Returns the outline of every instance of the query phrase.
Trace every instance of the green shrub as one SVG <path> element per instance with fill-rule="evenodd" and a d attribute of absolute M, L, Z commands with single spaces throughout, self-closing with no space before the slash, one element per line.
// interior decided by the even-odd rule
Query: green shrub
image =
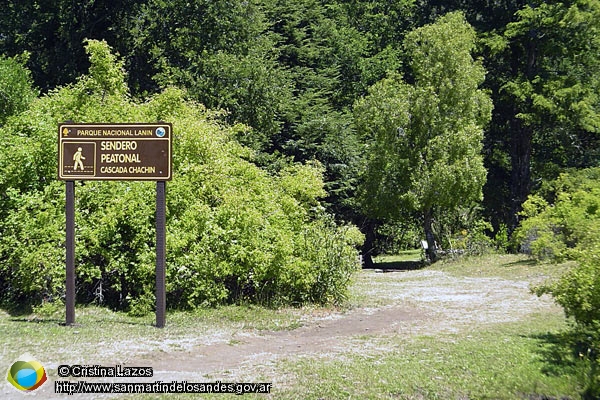
<path fill-rule="evenodd" d="M 580 254 L 577 266 L 573 268 L 556 282 L 552 284 L 548 284 L 537 288 L 536 293 L 540 295 L 547 293 L 551 294 L 555 299 L 555 301 L 563 307 L 567 316 L 572 317 L 579 324 L 587 326 L 600 326 L 600 286 L 600 239 L 597 239 L 596 243 L 585 251 Z M 600 233 L 599 229 L 596 233 Z"/>
<path fill-rule="evenodd" d="M 575 325 L 571 330 L 570 335 L 575 339 L 570 344 L 578 359 L 584 367 L 584 372 L 581 377 L 581 384 L 584 389 L 583 398 L 588 399 L 595 399 L 600 398 L 600 290 L 600 239 L 600 229 L 595 229 L 596 241 L 585 251 L 580 253 L 578 264 L 556 282 L 540 286 L 534 290 L 538 296 L 545 294 L 551 294 L 557 303 L 562 306 L 567 316 L 573 318 Z"/>
<path fill-rule="evenodd" d="M 501 253 L 505 253 L 509 250 L 510 244 L 510 240 L 507 226 L 501 223 L 495 234 L 493 241 L 495 247 L 497 251 Z"/>
<path fill-rule="evenodd" d="M 451 254 L 464 254 L 472 256 L 484 255 L 494 252 L 502 252 L 506 251 L 503 235 L 506 235 L 506 227 L 501 227 L 496 233 L 491 223 L 484 219 L 477 208 L 463 208 L 446 214 L 445 218 L 440 219 L 439 223 L 441 235 L 443 239 L 442 246 L 446 249 L 451 250 Z"/>
<path fill-rule="evenodd" d="M 19 57 L 11 58 L 0 56 L 0 126 L 4 124 L 9 117 L 25 110 L 28 106 L 30 102 L 36 98 L 37 92 L 33 89 L 31 75 L 29 71 L 24 66 L 29 56 L 25 53 Z"/>
<path fill-rule="evenodd" d="M 81 122 L 113 122 L 168 121 L 173 123 L 173 180 L 167 183 L 167 303 L 169 307 L 187 308 L 237 302 L 260 302 L 272 304 L 330 303 L 343 300 L 350 276 L 358 266 L 356 247 L 363 238 L 354 228 L 336 226 L 321 210 L 319 199 L 323 194 L 323 168 L 317 163 L 289 166 L 273 176 L 252 163 L 253 154 L 234 139 L 237 129 L 220 123 L 220 114 L 185 99 L 185 92 L 170 88 L 144 102 L 135 102 L 127 94 L 122 67 L 103 42 L 89 41 L 87 47 L 92 64 L 90 74 L 39 99 L 26 111 L 13 117 L 0 131 L 8 143 L 0 149 L 0 298 L 4 302 L 40 304 L 44 301 L 61 299 L 64 294 L 64 183 L 56 181 L 57 125 L 66 120 Z M 151 311 L 154 300 L 154 239 L 155 186 L 149 182 L 87 182 L 76 182 L 76 265 L 78 302 L 102 304 L 138 315 Z"/>
<path fill-rule="evenodd" d="M 558 262 L 567 259 L 576 261 L 576 265 L 555 282 L 536 287 L 535 291 L 538 295 L 549 294 L 562 306 L 567 317 L 572 318 L 575 323 L 570 335 L 573 339 L 571 345 L 581 364 L 585 366 L 585 372 L 581 378 L 581 383 L 584 388 L 583 399 L 595 399 L 600 397 L 600 290 L 600 213 L 600 168 L 593 168 L 563 175 L 555 182 L 544 189 L 547 200 L 538 195 L 531 196 L 524 206 L 523 215 L 528 217 L 515 233 L 515 239 L 537 259 L 550 259 Z"/>
<path fill-rule="evenodd" d="M 3 204 L 11 204 L 11 209 L 0 222 L 0 294 L 3 299 L 10 299 L 14 302 L 26 302 L 34 297 L 37 304 L 58 299 L 64 295 L 64 233 L 65 227 L 64 204 L 64 194 L 59 182 L 53 182 L 40 191 L 22 193 L 10 187 L 5 193 Z"/>
<path fill-rule="evenodd" d="M 466 236 L 466 252 L 470 255 L 482 255 L 490 253 L 494 248 L 494 244 L 492 238 L 486 233 L 493 231 L 492 224 L 482 219 L 475 221 L 471 229 Z"/>
<path fill-rule="evenodd" d="M 530 196 L 528 200 L 524 203 L 521 215 L 524 219 L 519 228 L 513 233 L 513 240 L 522 251 L 540 260 L 563 261 L 569 259 L 576 259 L 581 252 L 585 252 L 595 239 L 598 225 L 600 225 L 600 174 L 600 168 L 591 168 L 569 174 L 564 174 L 545 191 L 546 199 L 538 194 Z"/>

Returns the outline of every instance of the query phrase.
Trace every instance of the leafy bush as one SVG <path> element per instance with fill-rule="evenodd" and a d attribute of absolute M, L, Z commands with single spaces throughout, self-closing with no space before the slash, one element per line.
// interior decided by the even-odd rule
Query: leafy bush
<path fill-rule="evenodd" d="M 557 282 L 539 287 L 535 292 L 539 295 L 549 292 L 555 299 L 555 301 L 563 307 L 567 316 L 572 317 L 579 324 L 587 326 L 595 326 L 600 327 L 600 293 L 597 289 L 600 285 L 600 239 L 596 244 L 585 253 L 581 255 L 577 266 L 560 278 Z"/>
<path fill-rule="evenodd" d="M 463 254 L 474 256 L 482 255 L 497 252 L 501 253 L 506 251 L 507 232 L 506 227 L 501 225 L 498 230 L 495 231 L 491 223 L 482 217 L 480 207 L 463 207 L 451 212 L 447 212 L 436 221 L 442 242 L 442 247 L 450 252 L 451 255 Z"/>
<path fill-rule="evenodd" d="M 585 372 L 581 378 L 585 399 L 595 399 L 600 398 L 600 293 L 598 289 L 600 285 L 600 229 L 596 228 L 595 235 L 596 239 L 594 244 L 584 252 L 580 253 L 578 264 L 556 282 L 540 286 L 535 289 L 537 295 L 549 294 L 553 296 L 556 302 L 563 307 L 566 315 L 574 319 L 575 325 L 571 330 L 571 336 L 575 338 L 571 346 L 575 351 L 585 367 Z"/>
<path fill-rule="evenodd" d="M 492 225 L 488 222 L 482 219 L 474 221 L 469 227 L 464 227 L 460 230 L 452 234 L 448 234 L 449 238 L 444 241 L 451 255 L 460 255 L 465 254 L 471 256 L 476 256 L 488 254 L 496 250 L 494 240 L 490 237 L 488 232 L 494 231 Z"/>
<path fill-rule="evenodd" d="M 554 182 L 544 189 L 543 193 L 533 195 L 524 203 L 521 215 L 525 218 L 513 235 L 513 239 L 523 252 L 530 254 L 540 260 L 562 261 L 566 259 L 575 259 L 592 245 L 596 237 L 600 223 L 600 168 L 591 168 L 567 174 L 563 174 Z"/>
<path fill-rule="evenodd" d="M 571 330 L 571 336 L 575 339 L 572 345 L 585 366 L 587 372 L 582 376 L 582 385 L 585 389 L 584 398 L 595 399 L 600 397 L 600 305 L 600 217 L 600 168 L 593 168 L 562 175 L 557 181 L 543 189 L 546 199 L 538 195 L 531 196 L 525 204 L 523 215 L 530 217 L 523 222 L 514 237 L 521 243 L 522 248 L 538 259 L 550 259 L 556 261 L 571 259 L 577 262 L 575 266 L 555 282 L 540 286 L 535 289 L 536 295 L 550 294 L 564 310 L 567 317 L 573 318 L 575 325 Z"/>
<path fill-rule="evenodd" d="M 28 70 L 24 67 L 28 57 L 27 52 L 20 57 L 8 58 L 0 55 L 0 126 L 6 122 L 7 118 L 26 109 L 30 102 L 37 96 L 37 92 L 33 89 L 31 75 Z"/>
<path fill-rule="evenodd" d="M 187 308 L 243 301 L 275 304 L 326 303 L 343 300 L 350 276 L 358 266 L 356 247 L 363 239 L 354 227 L 337 227 L 321 210 L 318 198 L 324 195 L 321 166 L 317 163 L 289 166 L 273 176 L 252 163 L 253 153 L 233 139 L 240 126 L 230 127 L 219 122 L 219 114 L 187 100 L 183 91 L 170 88 L 144 102 L 135 102 L 128 96 L 121 62 L 114 57 L 105 42 L 89 41 L 87 47 L 92 64 L 90 75 L 80 78 L 77 83 L 56 90 L 34 102 L 28 110 L 14 117 L 0 132 L 8 141 L 0 153 L 0 300 L 17 303 L 59 299 L 64 295 L 64 185 L 56 180 L 57 126 L 61 121 L 96 122 L 168 121 L 173 123 L 174 139 L 173 157 L 174 179 L 167 184 L 167 300 L 169 307 Z M 77 294 L 79 302 L 95 302 L 140 315 L 152 310 L 154 299 L 154 184 L 147 182 L 87 182 L 76 182 L 76 240 Z"/>

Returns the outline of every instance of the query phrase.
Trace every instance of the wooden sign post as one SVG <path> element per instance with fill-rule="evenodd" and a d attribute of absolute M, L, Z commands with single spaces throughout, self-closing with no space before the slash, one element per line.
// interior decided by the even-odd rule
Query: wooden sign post
<path fill-rule="evenodd" d="M 75 231 L 74 227 L 75 203 L 75 180 L 123 180 L 156 181 L 156 327 L 165 327 L 166 303 L 165 269 L 166 253 L 166 181 L 172 178 L 172 125 L 168 123 L 144 124 L 75 124 L 68 122 L 59 125 L 58 156 L 58 178 L 66 182 L 66 325 L 75 324 Z"/>

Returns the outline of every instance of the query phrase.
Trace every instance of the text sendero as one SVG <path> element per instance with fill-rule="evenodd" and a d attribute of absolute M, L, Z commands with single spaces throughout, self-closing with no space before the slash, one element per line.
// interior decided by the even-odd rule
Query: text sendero
<path fill-rule="evenodd" d="M 133 151 L 137 149 L 137 141 L 101 141 L 101 150 L 106 151 L 112 151 L 110 150 L 116 151 L 133 150 Z"/>

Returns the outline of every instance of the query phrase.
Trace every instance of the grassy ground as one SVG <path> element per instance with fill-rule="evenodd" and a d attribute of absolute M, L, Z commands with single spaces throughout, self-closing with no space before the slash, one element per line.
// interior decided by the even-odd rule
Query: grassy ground
<path fill-rule="evenodd" d="M 413 250 L 405 251 L 400 254 L 391 256 L 387 255 L 378 256 L 378 257 L 373 258 L 377 268 L 384 270 L 414 270 L 422 267 L 422 262 L 424 258 L 424 254 L 422 250 L 416 249 L 418 250 Z"/>
<path fill-rule="evenodd" d="M 297 310 L 275 310 L 252 306 L 229 306 L 216 309 L 203 309 L 192 312 L 169 312 L 167 319 L 167 326 L 163 329 L 154 328 L 154 315 L 138 318 L 96 307 L 78 307 L 76 311 L 76 325 L 71 327 L 64 326 L 64 308 L 52 313 L 36 313 L 25 316 L 12 317 L 5 312 L 0 312 L 0 341 L 5 343 L 1 356 L 1 363 L 5 366 L 25 352 L 32 353 L 41 360 L 68 360 L 72 363 L 77 362 L 89 362 L 90 354 L 97 354 L 95 362 L 110 361 L 115 362 L 115 355 L 123 356 L 128 350 L 138 350 L 146 342 L 150 348 L 160 342 L 162 351 L 171 351 L 182 350 L 182 343 L 186 343 L 185 338 L 189 338 L 189 344 L 194 345 L 194 338 L 208 338 L 216 332 L 223 335 L 234 332 L 257 330 L 271 330 L 275 331 L 297 328 L 301 323 L 301 313 Z M 118 338 L 126 338 L 118 343 Z"/>
<path fill-rule="evenodd" d="M 568 263 L 557 265 L 550 263 L 538 263 L 534 260 L 524 255 L 502 254 L 478 257 L 461 256 L 445 258 L 428 268 L 435 270 L 443 271 L 456 276 L 487 277 L 497 277 L 509 279 L 526 279 L 543 280 L 556 278 L 566 271 L 573 263 Z M 376 266 L 383 269 L 395 267 L 399 269 L 406 265 L 422 261 L 422 250 L 410 250 L 398 255 L 382 255 L 374 259 Z"/>
<path fill-rule="evenodd" d="M 286 363 L 286 368 L 294 372 L 298 383 L 283 393 L 283 397 L 314 399 L 352 398 L 371 399 L 579 399 L 582 388 L 580 384 L 584 368 L 573 361 L 569 354 L 570 350 L 556 341 L 568 326 L 561 312 L 552 311 L 534 315 L 525 321 L 494 324 L 483 327 L 474 327 L 467 333 L 452 334 L 444 333 L 423 335 L 410 338 L 397 336 L 381 338 L 366 337 L 358 340 L 369 341 L 369 347 L 379 350 L 363 355 L 349 355 L 340 360 L 305 359 Z M 457 277 L 486 277 L 529 281 L 535 285 L 559 276 L 571 265 L 536 264 L 524 256 L 504 255 L 444 260 L 427 269 L 441 271 Z M 419 259 L 416 251 L 398 256 L 382 256 L 375 260 L 378 265 L 398 267 Z M 372 306 L 387 304 L 383 299 L 366 299 L 358 291 L 354 300 L 358 303 L 371 302 Z M 359 277 L 356 285 L 364 288 L 365 282 Z M 570 361 L 556 363 L 558 357 Z M 379 279 L 386 279 L 384 273 Z"/>
<path fill-rule="evenodd" d="M 565 375 L 558 371 L 550 374 L 551 367 L 544 355 L 551 343 L 547 339 L 564 327 L 564 321 L 558 316 L 540 315 L 526 325 L 519 323 L 498 324 L 492 329 L 474 330 L 468 334 L 445 334 L 412 338 L 392 337 L 376 339 L 368 338 L 371 347 L 380 348 L 379 352 L 353 356 L 340 360 L 303 360 L 299 362 L 290 362 L 287 366 L 297 374 L 299 384 L 284 393 L 284 397 L 314 399 L 352 398 L 371 399 L 459 399 L 578 398 L 579 385 L 575 375 Z"/>
<path fill-rule="evenodd" d="M 528 320 L 475 326 L 460 332 L 434 332 L 405 336 L 397 335 L 360 336 L 352 338 L 351 348 L 335 357 L 302 356 L 279 360 L 275 366 L 278 384 L 274 386 L 272 398 L 303 399 L 516 399 L 578 399 L 581 389 L 578 383 L 579 368 L 572 363 L 557 363 L 556 353 L 567 352 L 557 341 L 566 324 L 560 311 L 550 310 L 529 316 Z M 0 364 L 7 367 L 21 354 L 30 353 L 40 360 L 53 360 L 45 363 L 51 377 L 56 377 L 56 367 L 62 363 L 91 362 L 104 365 L 112 365 L 126 361 L 128 353 L 154 347 L 166 352 L 185 350 L 202 344 L 213 335 L 228 335 L 234 332 L 269 330 L 292 330 L 303 324 L 309 314 L 330 312 L 322 309 L 294 309 L 272 310 L 259 307 L 237 307 L 231 306 L 218 309 L 168 313 L 166 328 L 160 330 L 153 327 L 153 316 L 135 318 L 94 307 L 77 308 L 77 327 L 61 326 L 63 310 L 41 312 L 16 317 L 0 311 L 0 340 L 5 344 L 1 353 Z M 538 265 L 518 256 L 492 256 L 441 262 L 427 269 L 459 277 L 494 277 L 539 283 L 548 277 L 555 277 L 570 266 Z M 385 306 L 389 300 L 366 299 L 360 292 L 375 281 L 366 279 L 366 272 L 360 272 L 352 293 L 350 306 Z M 415 252 L 398 258 L 376 260 L 386 263 L 409 262 L 420 256 Z M 259 371 L 252 381 L 271 381 L 273 377 Z M 168 399 L 174 395 L 158 396 L 128 396 L 133 399 Z M 384 282 L 388 274 L 378 274 L 377 279 Z M 215 395 L 214 398 L 232 398 L 237 396 Z M 250 398 L 264 398 L 264 395 L 244 395 Z M 116 342 L 115 336 L 128 339 Z"/>

